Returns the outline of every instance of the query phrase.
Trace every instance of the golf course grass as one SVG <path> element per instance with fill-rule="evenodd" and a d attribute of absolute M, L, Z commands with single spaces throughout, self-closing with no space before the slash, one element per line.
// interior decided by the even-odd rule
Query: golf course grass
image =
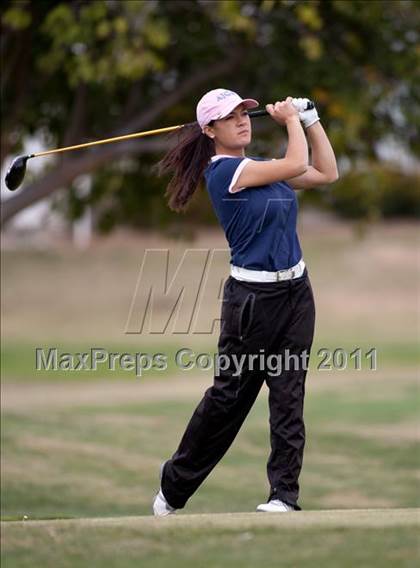
<path fill-rule="evenodd" d="M 158 519 L 151 517 L 127 517 L 103 519 L 85 519 L 66 521 L 31 521 L 3 523 L 5 566 L 84 567 L 98 567 L 102 566 L 128 568 L 137 566 L 178 567 L 223 567 L 227 565 L 253 568 L 261 564 L 268 567 L 300 567 L 327 566 L 351 568 L 358 566 L 410 567 L 418 551 L 419 511 L 401 509 L 392 511 L 376 509 L 364 510 L 324 511 L 277 514 L 239 513 L 233 514 L 181 515 Z"/>
<path fill-rule="evenodd" d="M 306 442 L 299 501 L 302 511 L 283 515 L 257 514 L 254 508 L 268 498 L 266 467 L 270 449 L 267 391 L 265 385 L 233 445 L 183 510 L 168 518 L 156 519 L 151 514 L 151 501 L 158 487 L 158 468 L 176 449 L 190 416 L 213 379 L 212 371 L 181 372 L 172 365 L 164 373 L 150 372 L 138 379 L 133 372 L 37 372 L 35 366 L 34 347 L 57 346 L 70 352 L 87 351 L 92 345 L 121 352 L 165 352 L 170 360 L 177 349 L 186 345 L 198 351 L 215 352 L 218 336 L 125 336 L 123 332 L 141 258 L 136 242 L 101 244 L 81 254 L 69 249 L 49 251 L 10 251 L 3 257 L 2 430 L 2 567 L 181 567 L 270 566 L 383 567 L 414 566 L 420 559 L 418 527 L 420 500 L 419 387 L 415 305 L 417 272 L 406 260 L 414 254 L 416 230 L 410 226 L 382 227 L 360 242 L 346 230 L 307 232 L 305 249 L 318 309 L 315 345 L 306 383 L 305 414 Z M 378 370 L 346 368 L 323 371 L 318 368 L 317 348 L 343 348 L 349 352 L 357 347 L 378 349 Z M 210 246 L 223 246 L 216 238 Z M 332 278 L 333 265 L 340 277 Z"/>

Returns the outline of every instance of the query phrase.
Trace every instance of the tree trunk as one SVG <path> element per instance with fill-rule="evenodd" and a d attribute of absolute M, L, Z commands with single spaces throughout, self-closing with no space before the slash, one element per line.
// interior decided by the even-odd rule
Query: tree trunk
<path fill-rule="evenodd" d="M 25 188 L 25 190 L 8 199 L 2 201 L 1 214 L 1 220 L 2 226 L 15 215 L 23 209 L 52 194 L 55 190 L 67 186 L 78 176 L 92 171 L 104 164 L 124 156 L 135 154 L 150 153 L 165 151 L 168 146 L 163 140 L 143 141 L 113 144 L 79 157 L 64 161 L 49 172 L 44 176 Z"/>

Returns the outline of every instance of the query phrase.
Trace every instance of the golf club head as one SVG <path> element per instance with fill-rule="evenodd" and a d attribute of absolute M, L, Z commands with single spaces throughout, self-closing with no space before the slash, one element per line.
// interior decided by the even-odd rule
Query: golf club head
<path fill-rule="evenodd" d="M 7 187 L 10 191 L 14 191 L 19 187 L 23 180 L 26 172 L 26 163 L 28 159 L 32 157 L 30 154 L 25 156 L 20 156 L 14 159 L 14 160 L 5 177 L 5 182 Z"/>

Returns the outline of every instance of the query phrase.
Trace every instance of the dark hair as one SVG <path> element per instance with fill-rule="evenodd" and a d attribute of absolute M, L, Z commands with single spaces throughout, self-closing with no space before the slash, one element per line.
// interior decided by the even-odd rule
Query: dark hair
<path fill-rule="evenodd" d="M 185 210 L 189 201 L 196 190 L 203 176 L 204 171 L 210 159 L 215 153 L 215 142 L 202 132 L 201 128 L 197 122 L 191 122 L 170 134 L 169 139 L 177 138 L 176 143 L 152 169 L 157 171 L 159 176 L 173 172 L 173 176 L 167 187 L 165 194 L 168 198 L 168 207 L 177 212 Z M 213 120 L 208 125 L 213 126 Z"/>

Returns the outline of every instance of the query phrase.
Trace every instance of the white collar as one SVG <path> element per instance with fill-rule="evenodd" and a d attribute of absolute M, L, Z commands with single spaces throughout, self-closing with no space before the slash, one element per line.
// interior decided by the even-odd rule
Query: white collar
<path fill-rule="evenodd" d="M 233 158 L 240 158 L 243 156 L 239 156 L 223 155 L 215 155 L 211 157 L 211 161 L 213 162 L 221 158 L 226 158 L 224 157 Z"/>

